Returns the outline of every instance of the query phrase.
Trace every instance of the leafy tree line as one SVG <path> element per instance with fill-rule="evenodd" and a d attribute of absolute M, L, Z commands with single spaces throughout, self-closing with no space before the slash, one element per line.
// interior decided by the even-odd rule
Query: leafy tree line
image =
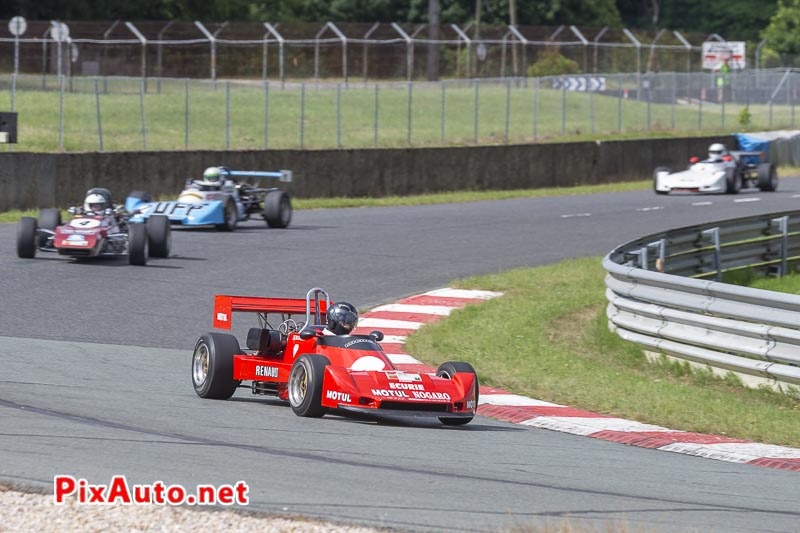
<path fill-rule="evenodd" d="M 508 24 L 511 6 L 515 4 L 517 24 L 537 26 L 567 24 L 596 27 L 665 28 L 691 32 L 716 33 L 731 40 L 757 41 L 766 36 L 772 49 L 780 53 L 800 54 L 800 0 L 620 0 L 436 0 L 440 7 L 439 22 L 464 24 L 476 19 L 476 3 L 481 5 L 481 24 Z M 8 19 L 16 14 L 33 19 L 92 20 L 164 20 L 168 19 L 213 21 L 240 20 L 299 22 L 340 21 L 365 22 L 428 22 L 429 0 L 137 0 L 126 2 L 118 0 L 6 0 L 0 3 L 0 18 Z"/>

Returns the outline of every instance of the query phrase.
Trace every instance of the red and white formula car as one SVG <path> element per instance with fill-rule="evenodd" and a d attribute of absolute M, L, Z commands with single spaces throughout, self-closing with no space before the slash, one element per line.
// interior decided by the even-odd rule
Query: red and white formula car
<path fill-rule="evenodd" d="M 447 426 L 468 424 L 474 418 L 478 402 L 478 378 L 472 366 L 463 362 L 444 362 L 435 373 L 407 373 L 396 368 L 378 343 L 384 335 L 376 330 L 367 335 L 324 335 L 326 309 L 331 305 L 328 294 L 321 288 L 312 288 L 303 299 L 268 298 L 216 295 L 214 310 L 214 327 L 230 329 L 233 312 L 257 313 L 259 327 L 249 329 L 246 349 L 241 348 L 235 335 L 207 332 L 197 341 L 192 358 L 192 380 L 195 391 L 202 398 L 229 399 L 239 387 L 250 388 L 254 394 L 274 395 L 289 402 L 295 414 L 305 417 L 321 417 L 332 409 L 342 414 L 349 413 L 425 417 L 436 417 Z M 280 319 L 276 329 L 268 321 Z M 294 319 L 305 314 L 305 322 Z"/>

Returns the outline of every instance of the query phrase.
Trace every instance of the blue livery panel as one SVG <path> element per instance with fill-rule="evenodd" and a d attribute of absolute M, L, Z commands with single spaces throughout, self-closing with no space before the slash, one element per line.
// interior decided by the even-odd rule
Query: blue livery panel
<path fill-rule="evenodd" d="M 185 225 L 203 225 L 222 224 L 224 220 L 224 212 L 223 201 L 208 201 L 200 203 L 186 203 L 175 201 L 140 203 L 135 203 L 135 199 L 129 198 L 126 202 L 126 210 L 136 213 L 130 218 L 131 222 L 143 222 L 152 215 L 158 214 L 167 216 L 172 223 L 179 223 Z"/>

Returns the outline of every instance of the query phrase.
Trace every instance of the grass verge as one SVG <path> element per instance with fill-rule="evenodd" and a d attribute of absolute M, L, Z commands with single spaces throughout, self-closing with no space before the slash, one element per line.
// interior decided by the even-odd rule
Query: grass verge
<path fill-rule="evenodd" d="M 742 387 L 737 378 L 719 379 L 706 372 L 691 370 L 688 365 L 672 363 L 649 364 L 640 349 L 609 332 L 605 315 L 604 274 L 599 257 L 562 261 L 557 264 L 468 278 L 454 283 L 456 287 L 503 291 L 504 297 L 457 311 L 447 320 L 425 326 L 408 340 L 408 352 L 434 365 L 447 360 L 465 360 L 476 366 L 482 383 L 540 399 L 611 415 L 688 431 L 723 435 L 762 442 L 800 447 L 800 399 L 763 389 L 752 390 Z"/>
<path fill-rule="evenodd" d="M 516 190 L 490 191 L 472 191 L 452 192 L 410 196 L 393 196 L 378 198 L 340 198 L 292 199 L 293 207 L 298 210 L 336 208 L 390 206 L 430 205 L 435 204 L 472 202 L 477 201 L 535 197 L 547 197 L 571 195 L 621 192 L 648 189 L 651 185 L 650 180 L 642 181 L 582 186 Z M 0 213 L 0 223 L 15 222 L 22 216 L 37 216 L 38 210 L 14 210 Z M 67 212 L 63 209 L 61 218 L 68 219 Z M 165 201 L 171 198 L 160 198 Z"/>

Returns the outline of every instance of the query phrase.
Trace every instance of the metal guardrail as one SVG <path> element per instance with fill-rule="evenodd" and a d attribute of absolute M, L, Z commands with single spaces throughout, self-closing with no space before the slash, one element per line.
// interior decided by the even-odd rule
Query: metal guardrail
<path fill-rule="evenodd" d="M 675 229 L 641 238 L 618 247 L 603 259 L 606 276 L 607 315 L 610 329 L 624 339 L 641 345 L 647 349 L 716 368 L 767 379 L 782 385 L 800 386 L 800 295 L 782 293 L 723 283 L 724 277 L 738 271 L 753 269 L 776 275 L 786 275 L 790 265 L 800 259 L 800 210 L 750 217 Z"/>

